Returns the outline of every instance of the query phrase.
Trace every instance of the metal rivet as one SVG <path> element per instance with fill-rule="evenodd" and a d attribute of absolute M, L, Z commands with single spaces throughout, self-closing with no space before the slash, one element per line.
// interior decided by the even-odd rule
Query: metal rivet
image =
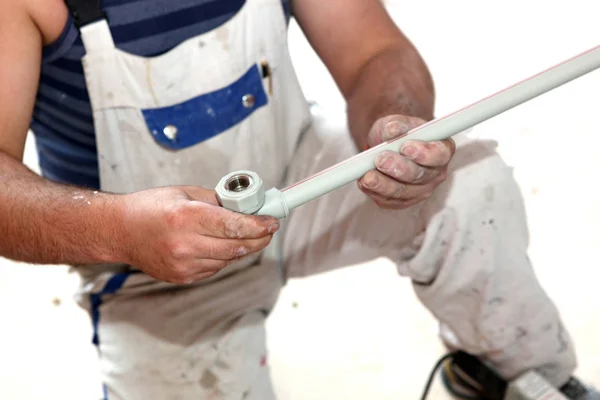
<path fill-rule="evenodd" d="M 178 130 L 176 126 L 172 125 L 167 125 L 163 130 L 164 135 L 169 139 L 171 140 L 175 140 L 177 136 Z"/>
<path fill-rule="evenodd" d="M 255 102 L 255 98 L 253 95 L 249 94 L 242 96 L 242 102 L 245 108 L 251 108 L 254 106 Z"/>

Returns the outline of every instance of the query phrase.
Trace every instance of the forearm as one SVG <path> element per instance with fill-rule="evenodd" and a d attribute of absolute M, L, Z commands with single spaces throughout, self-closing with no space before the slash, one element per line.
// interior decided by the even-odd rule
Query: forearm
<path fill-rule="evenodd" d="M 370 60 L 362 69 L 351 91 L 347 97 L 348 119 L 350 131 L 360 151 L 364 150 L 367 145 L 367 135 L 374 122 L 379 118 L 389 115 L 398 114 L 420 118 L 426 120 L 432 120 L 434 113 L 434 85 L 427 67 L 420 55 L 412 46 L 404 46 L 400 48 L 394 48 L 381 52 Z"/>
<path fill-rule="evenodd" d="M 46 264 L 87 264 L 118 261 L 121 251 L 119 238 L 121 234 L 119 196 L 101 193 L 53 183 L 35 174 L 18 161 L 0 151 L 0 256 L 23 262 Z"/>

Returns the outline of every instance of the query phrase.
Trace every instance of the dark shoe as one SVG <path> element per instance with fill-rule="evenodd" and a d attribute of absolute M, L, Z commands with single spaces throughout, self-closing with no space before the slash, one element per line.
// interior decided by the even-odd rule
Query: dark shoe
<path fill-rule="evenodd" d="M 441 366 L 441 376 L 443 384 L 451 395 L 458 399 L 467 400 L 504 400 L 508 384 L 499 374 L 476 358 L 466 353 L 458 351 L 454 353 L 449 357 L 445 359 Z M 558 390 L 566 397 L 571 400 L 600 400 L 600 393 L 594 389 L 583 384 L 577 378 L 573 377 Z"/>
<path fill-rule="evenodd" d="M 560 390 L 564 395 L 570 399 L 577 400 L 600 400 L 600 392 L 582 383 L 576 378 L 572 377 L 567 383 L 560 388 Z"/>

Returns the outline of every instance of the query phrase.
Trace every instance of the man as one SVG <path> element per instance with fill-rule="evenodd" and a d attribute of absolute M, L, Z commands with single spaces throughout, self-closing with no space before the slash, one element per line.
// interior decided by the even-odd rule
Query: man
<path fill-rule="evenodd" d="M 407 142 L 399 154 L 387 152 L 377 159 L 377 168 L 353 184 L 295 210 L 288 220 L 242 215 L 220 208 L 212 189 L 222 175 L 237 169 L 255 170 L 269 187 L 282 187 L 434 118 L 434 87 L 427 68 L 416 50 L 391 20 L 378 0 L 257 0 L 107 1 L 63 0 L 0 0 L 0 234 L 0 255 L 16 260 L 35 263 L 72 265 L 82 275 L 81 302 L 89 311 L 100 356 L 106 399 L 274 399 L 268 375 L 263 324 L 287 276 L 303 276 L 385 255 L 397 263 L 399 273 L 410 278 L 420 299 L 441 322 L 444 343 L 481 357 L 507 379 L 534 368 L 575 399 L 600 398 L 571 376 L 575 366 L 574 348 L 555 308 L 538 283 L 527 258 L 527 232 L 520 194 L 510 172 L 489 144 L 472 141 L 465 135 L 440 143 Z M 302 95 L 287 51 L 286 26 L 292 14 L 330 71 L 348 102 L 347 127 L 329 124 L 311 112 Z M 43 177 L 36 176 L 20 163 L 28 127 L 35 133 Z"/>

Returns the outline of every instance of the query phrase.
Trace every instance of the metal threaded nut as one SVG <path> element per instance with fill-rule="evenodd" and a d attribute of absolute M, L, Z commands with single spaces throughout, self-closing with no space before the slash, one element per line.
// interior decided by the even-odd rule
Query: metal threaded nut
<path fill-rule="evenodd" d="M 220 180 L 215 189 L 220 203 L 225 208 L 234 211 L 246 214 L 251 214 L 257 211 L 263 206 L 265 197 L 265 191 L 263 182 L 259 176 L 255 172 L 243 170 L 231 173 L 225 176 Z"/>

